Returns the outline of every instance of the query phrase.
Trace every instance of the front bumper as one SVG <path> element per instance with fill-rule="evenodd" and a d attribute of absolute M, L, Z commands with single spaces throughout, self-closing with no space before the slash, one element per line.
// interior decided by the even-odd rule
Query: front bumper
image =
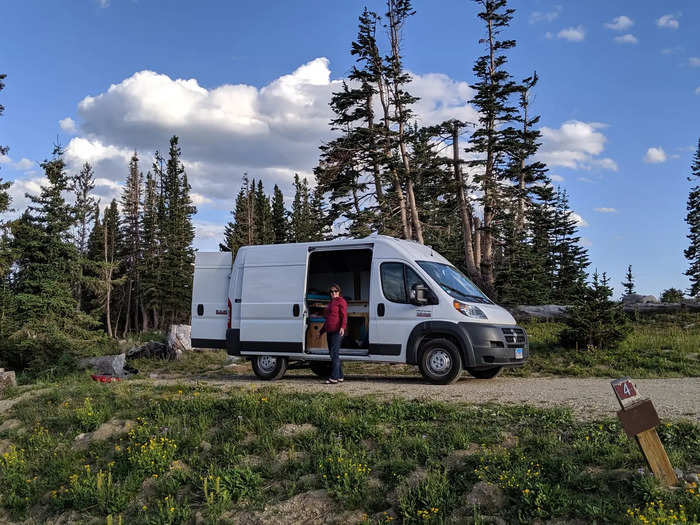
<path fill-rule="evenodd" d="M 514 325 L 501 325 L 461 322 L 460 326 L 467 333 L 472 346 L 473 356 L 472 362 L 469 366 L 480 368 L 496 366 L 506 366 L 513 367 L 522 366 L 529 356 L 529 341 L 526 331 L 521 327 Z"/>

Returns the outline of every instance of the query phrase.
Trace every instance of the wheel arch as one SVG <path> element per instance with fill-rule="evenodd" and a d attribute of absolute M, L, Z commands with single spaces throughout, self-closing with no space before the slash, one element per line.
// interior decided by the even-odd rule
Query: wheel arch
<path fill-rule="evenodd" d="M 415 365 L 419 363 L 421 345 L 428 340 L 439 338 L 444 338 L 453 342 L 459 350 L 462 360 L 463 367 L 472 366 L 475 361 L 474 353 L 472 344 L 468 334 L 462 327 L 457 324 L 446 321 L 426 321 L 416 325 L 411 332 L 407 341 L 406 356 L 406 363 Z"/>

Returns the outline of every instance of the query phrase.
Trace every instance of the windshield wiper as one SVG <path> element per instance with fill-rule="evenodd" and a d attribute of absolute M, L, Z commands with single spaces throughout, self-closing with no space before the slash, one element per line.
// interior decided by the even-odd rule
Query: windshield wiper
<path fill-rule="evenodd" d="M 480 303 L 487 304 L 490 302 L 483 297 L 471 294 L 467 294 L 444 283 L 440 281 L 437 281 L 440 285 L 448 290 L 458 294 L 466 299 L 475 299 Z"/>

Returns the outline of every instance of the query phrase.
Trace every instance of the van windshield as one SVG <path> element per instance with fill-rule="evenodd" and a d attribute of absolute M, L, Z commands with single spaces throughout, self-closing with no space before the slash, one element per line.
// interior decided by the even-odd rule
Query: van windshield
<path fill-rule="evenodd" d="M 492 301 L 487 298 L 477 287 L 473 282 L 454 267 L 445 264 L 428 261 L 417 261 L 421 268 L 426 271 L 431 278 L 444 290 L 453 297 L 462 301 L 492 304 Z"/>

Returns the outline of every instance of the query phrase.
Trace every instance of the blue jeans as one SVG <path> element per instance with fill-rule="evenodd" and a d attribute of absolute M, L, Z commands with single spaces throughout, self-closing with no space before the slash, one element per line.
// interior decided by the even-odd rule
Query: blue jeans
<path fill-rule="evenodd" d="M 339 353 L 342 338 L 338 332 L 327 332 L 327 339 L 328 347 L 331 359 L 331 373 L 330 378 L 335 380 L 343 378 L 342 366 Z"/>

